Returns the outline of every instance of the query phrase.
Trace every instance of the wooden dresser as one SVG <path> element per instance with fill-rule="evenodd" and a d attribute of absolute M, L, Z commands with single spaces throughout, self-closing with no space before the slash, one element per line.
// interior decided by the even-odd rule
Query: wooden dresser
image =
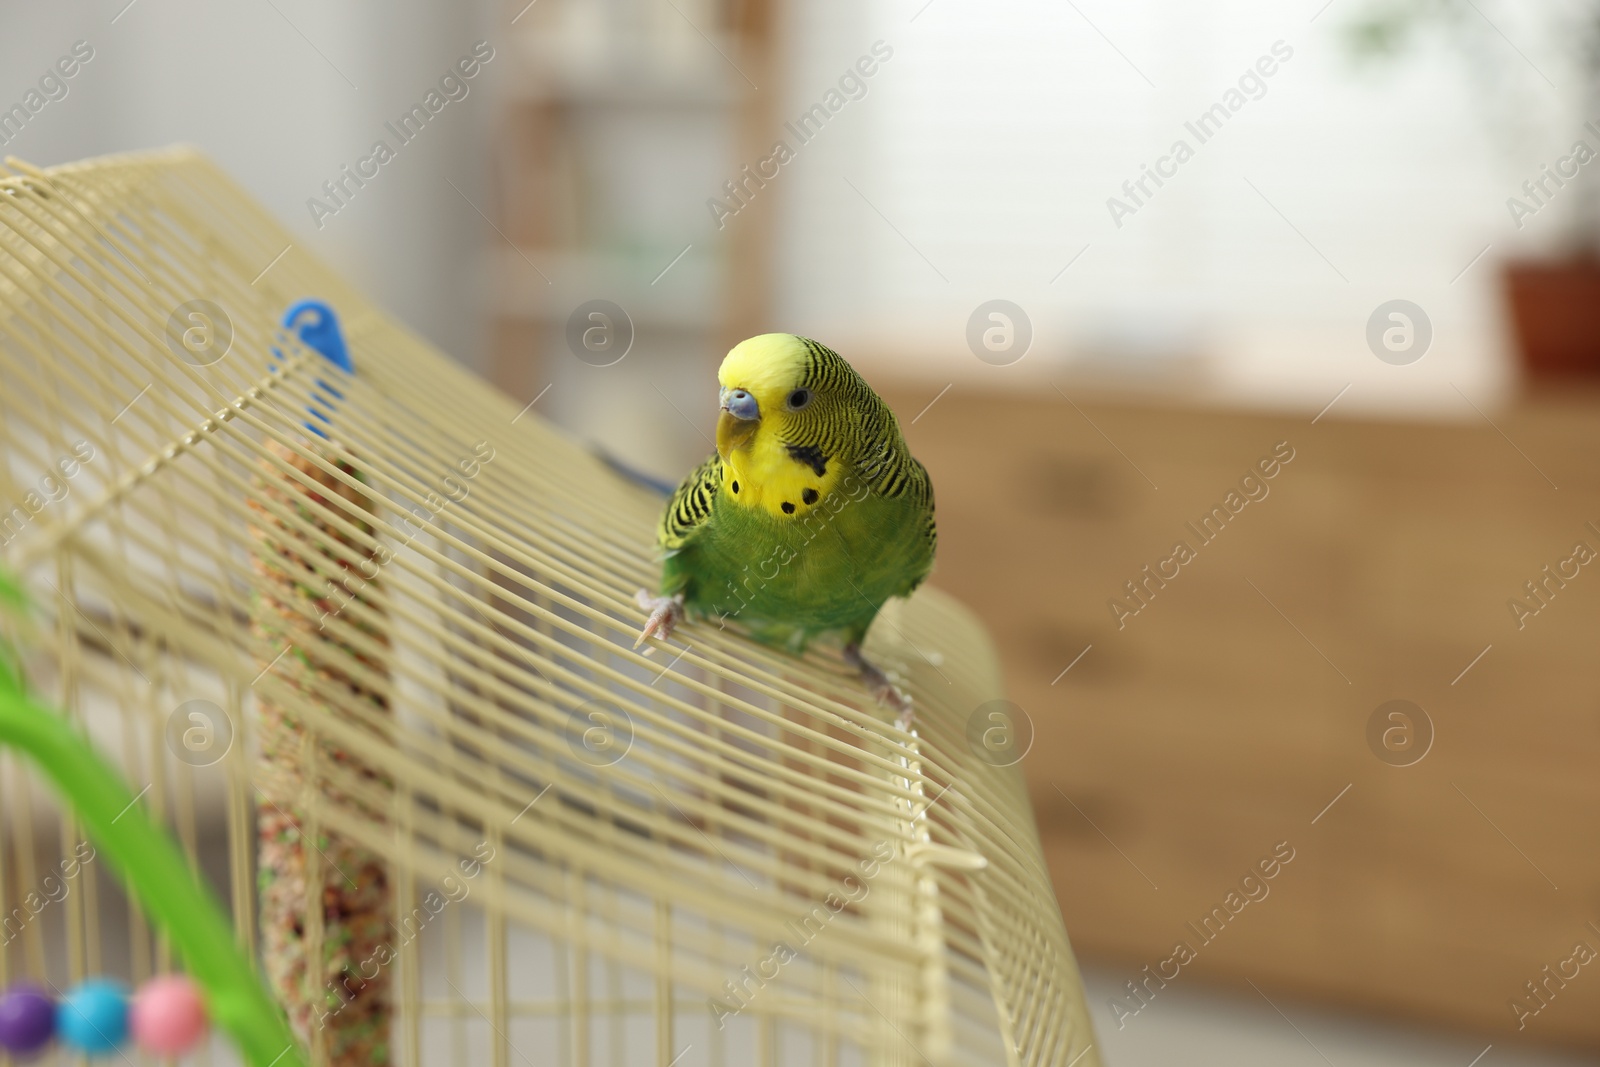
<path fill-rule="evenodd" d="M 982 614 L 1003 653 L 1010 691 L 1037 733 L 1024 765 L 1069 931 L 1080 954 L 1126 971 L 1158 1012 L 1164 973 L 1175 983 L 1248 985 L 1481 1032 L 1507 1050 L 1524 1041 L 1600 1047 L 1600 961 L 1575 962 L 1574 946 L 1600 947 L 1600 561 L 1578 562 L 1577 543 L 1600 554 L 1600 395 L 1578 391 L 1523 400 L 1516 407 L 1432 423 L 1279 416 L 1102 401 L 1050 389 L 1004 396 L 956 386 L 905 431 L 936 483 L 941 548 L 934 580 Z M 888 389 L 905 426 L 938 387 Z M 1269 479 L 1240 484 L 1276 448 L 1294 453 Z M 1285 841 L 1294 858 L 1263 880 L 1257 865 Z M 1195 528 L 1220 504 L 1222 530 L 1205 542 Z M 1173 558 L 1181 540 L 1193 550 L 1186 563 Z M 1193 958 L 1173 959 L 1180 940 Z"/>

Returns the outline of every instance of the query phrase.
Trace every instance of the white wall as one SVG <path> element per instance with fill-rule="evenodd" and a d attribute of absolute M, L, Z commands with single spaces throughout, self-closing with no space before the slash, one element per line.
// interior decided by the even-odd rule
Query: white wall
<path fill-rule="evenodd" d="M 1482 403 L 1505 396 L 1513 375 L 1496 274 L 1501 257 L 1557 242 L 1576 196 L 1554 204 L 1518 231 L 1504 205 L 1523 180 L 1564 152 L 1581 131 L 1576 72 L 1560 51 L 1565 0 L 1538 5 L 1478 0 L 1504 36 L 1482 29 L 1469 58 L 1436 35 L 1404 63 L 1374 74 L 1352 68 L 1341 34 L 1367 0 L 1211 0 L 1075 1 L 793 0 L 787 5 L 782 113 L 798 117 L 880 38 L 895 55 L 762 194 L 783 204 L 775 327 L 828 339 L 864 363 L 891 363 L 936 378 L 1035 384 L 1090 359 L 1225 399 L 1317 409 L 1349 382 L 1348 408 L 1466 411 L 1455 386 Z M 510 70 L 510 6 L 409 1 L 328 6 L 299 0 L 219 5 L 192 0 L 39 4 L 0 1 L 0 107 L 19 99 L 75 39 L 89 39 L 97 56 L 4 150 L 41 164 L 186 140 L 206 149 L 320 253 L 445 349 L 481 367 L 489 280 L 480 251 L 499 240 L 445 177 L 494 217 L 485 175 L 499 78 Z M 314 228 L 305 202 L 479 38 L 500 46 L 499 59 L 339 215 Z M 1295 51 L 1254 100 L 1119 229 L 1105 204 L 1278 39 Z M 966 350 L 965 320 L 980 300 L 1014 299 L 1035 321 L 1034 347 L 1014 368 L 985 367 Z M 1412 367 L 1380 364 L 1362 338 L 1372 308 L 1396 296 L 1422 304 L 1436 327 L 1432 351 Z M 649 193 L 655 179 L 641 168 L 619 176 Z M 705 211 L 700 194 L 668 216 Z M 724 64 L 706 47 L 696 62 Z"/>
<path fill-rule="evenodd" d="M 1476 399 L 1504 394 L 1512 372 L 1496 274 L 1501 257 L 1557 240 L 1569 205 L 1556 203 L 1519 233 L 1504 204 L 1523 179 L 1565 152 L 1581 131 L 1578 73 L 1562 60 L 1560 12 L 1574 5 L 1478 2 L 1506 38 L 1484 23 L 1467 56 L 1434 33 L 1404 62 L 1365 72 L 1351 60 L 1344 33 L 1366 0 L 1269 0 L 1020 1 L 975 5 L 952 0 L 795 4 L 789 113 L 817 101 L 849 62 L 880 38 L 895 49 L 863 100 L 848 105 L 786 171 L 781 318 L 873 360 L 943 378 L 1036 382 L 1090 356 L 1193 385 L 1194 392 L 1250 402 L 1318 408 L 1350 381 L 1349 408 L 1467 411 L 1452 383 Z M 1011 369 L 980 365 L 963 342 L 967 318 L 978 303 L 997 296 L 1018 302 L 1033 318 L 1036 340 L 1026 360 Z M 1419 303 L 1434 321 L 1435 343 L 1422 361 L 1402 368 L 1377 361 L 1364 342 L 1365 321 L 1378 304 L 1399 296 Z M 1183 129 L 1279 40 L 1294 53 L 1213 139 L 1203 144 Z M 1183 136 L 1197 152 L 1137 213 L 1114 224 L 1106 201 Z M 1491 252 L 1461 274 L 1487 244 Z"/>
<path fill-rule="evenodd" d="M 367 153 L 386 121 L 399 116 L 478 40 L 501 41 L 510 16 L 486 0 L 444 4 L 415 0 L 329 5 L 300 0 L 223 3 L 177 0 L 117 0 L 46 4 L 7 0 L 0 4 L 0 107 L 16 103 L 77 39 L 89 40 L 95 56 L 70 82 L 67 97 L 46 104 L 1 151 L 44 166 L 95 155 L 187 142 L 200 146 L 296 232 L 310 249 L 342 268 L 379 301 L 447 350 L 470 363 L 479 363 L 483 344 L 478 252 L 489 232 L 475 210 L 444 182 L 447 177 L 487 211 L 486 144 L 494 111 L 495 62 L 491 61 L 461 101 L 448 104 L 346 208 L 317 228 L 305 204 L 331 176 Z"/>

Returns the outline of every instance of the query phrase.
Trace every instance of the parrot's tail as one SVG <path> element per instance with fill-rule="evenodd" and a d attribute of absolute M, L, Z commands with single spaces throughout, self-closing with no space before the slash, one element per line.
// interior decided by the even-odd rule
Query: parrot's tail
<path fill-rule="evenodd" d="M 609 467 L 629 481 L 651 491 L 664 498 L 670 497 L 677 487 L 675 483 L 667 481 L 643 471 L 630 465 L 598 446 L 591 446 L 592 451 Z"/>

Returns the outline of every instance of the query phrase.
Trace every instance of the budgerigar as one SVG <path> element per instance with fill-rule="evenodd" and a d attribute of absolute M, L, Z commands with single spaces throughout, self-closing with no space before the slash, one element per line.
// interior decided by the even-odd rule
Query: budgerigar
<path fill-rule="evenodd" d="M 874 695 L 907 716 L 909 705 L 881 670 L 862 657 L 861 642 L 885 600 L 910 594 L 931 571 L 936 543 L 933 490 L 926 469 L 910 454 L 891 410 L 840 355 L 813 340 L 776 332 L 751 338 L 732 348 L 719 368 L 720 400 L 715 453 L 689 475 L 673 495 L 658 525 L 658 540 L 665 556 L 659 597 L 639 592 L 639 604 L 651 612 L 639 642 L 659 633 L 664 639 L 684 615 L 736 620 L 757 640 L 799 652 L 818 635 L 836 635 Z"/>

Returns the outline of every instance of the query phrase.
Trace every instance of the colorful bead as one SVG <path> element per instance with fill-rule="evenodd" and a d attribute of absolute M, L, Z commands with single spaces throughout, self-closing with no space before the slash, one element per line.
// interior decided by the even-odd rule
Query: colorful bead
<path fill-rule="evenodd" d="M 44 1047 L 54 1035 L 56 1020 L 56 1007 L 48 996 L 36 989 L 28 986 L 20 986 L 0 997 L 0 1050 L 18 1056 L 28 1055 Z"/>
<path fill-rule="evenodd" d="M 141 1048 L 152 1053 L 168 1055 L 181 1055 L 193 1048 L 203 1036 L 207 1027 L 206 1013 L 200 991 L 189 978 L 182 976 L 168 976 L 154 979 L 144 985 L 135 998 L 130 1017 L 132 1034 Z"/>
<path fill-rule="evenodd" d="M 61 1041 L 85 1053 L 94 1054 L 114 1051 L 127 1035 L 128 1021 L 128 1006 L 125 988 L 119 983 L 99 979 L 86 981 L 71 991 L 62 1002 L 57 1013 L 57 1024 Z"/>

